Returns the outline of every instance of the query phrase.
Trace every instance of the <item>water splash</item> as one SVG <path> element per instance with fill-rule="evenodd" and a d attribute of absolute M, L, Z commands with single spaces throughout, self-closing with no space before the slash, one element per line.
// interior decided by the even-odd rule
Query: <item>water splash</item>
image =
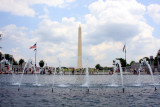
<path fill-rule="evenodd" d="M 86 72 L 85 79 L 85 83 L 81 86 L 84 86 L 89 88 L 89 77 L 88 64 L 88 59 L 87 59 Z"/>
<path fill-rule="evenodd" d="M 155 84 L 156 86 L 155 81 L 153 75 L 153 74 L 150 64 L 149 65 L 148 60 L 147 62 L 145 57 L 143 60 L 142 58 L 141 64 L 146 64 L 149 69 L 150 73 L 152 78 L 153 84 L 156 90 Z"/>
<path fill-rule="evenodd" d="M 115 60 L 115 64 L 117 69 L 119 67 L 121 77 L 121 81 L 122 87 L 124 90 L 123 79 L 123 73 L 121 65 L 120 60 Z"/>

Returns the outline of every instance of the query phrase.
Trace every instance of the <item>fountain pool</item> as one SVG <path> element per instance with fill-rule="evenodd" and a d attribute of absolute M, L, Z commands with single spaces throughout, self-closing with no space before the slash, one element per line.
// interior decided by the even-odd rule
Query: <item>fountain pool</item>
<path fill-rule="evenodd" d="M 128 106 L 156 106 L 158 107 L 160 104 L 160 88 L 159 83 L 160 79 L 159 75 L 153 75 L 154 77 L 155 83 L 154 85 L 150 75 L 141 75 L 141 85 L 139 86 L 133 86 L 136 84 L 136 80 L 138 75 L 123 75 L 123 84 L 125 88 L 125 92 L 124 93 L 122 92 L 121 79 L 121 75 L 117 75 L 117 83 L 116 81 L 117 86 L 115 87 L 111 85 L 112 83 L 112 76 L 110 75 L 103 76 L 99 75 L 90 75 L 89 80 L 89 92 L 90 93 L 86 92 L 88 86 L 85 87 L 81 85 L 86 82 L 85 81 L 85 75 L 55 75 L 54 83 L 54 87 L 53 84 L 53 75 L 38 75 L 39 79 L 39 84 L 41 84 L 40 86 L 36 86 L 32 84 L 35 82 L 35 76 L 30 74 L 24 74 L 21 85 L 21 90 L 17 92 L 18 85 L 13 83 L 18 83 L 21 76 L 22 75 L 14 75 L 14 79 L 13 79 L 11 74 L 6 75 L 2 74 L 1 76 L 0 74 L 0 102 L 1 100 L 0 106 L 2 107 L 17 106 L 15 107 L 29 106 L 44 107 L 49 106 L 47 107 L 60 106 L 117 106 L 117 105 L 121 107 Z M 63 83 L 67 86 L 63 88 L 60 84 L 61 84 L 61 80 L 60 77 L 64 79 Z M 154 91 L 154 86 L 156 84 L 157 89 L 158 90 Z M 51 90 L 53 86 L 54 89 L 53 94 Z"/>

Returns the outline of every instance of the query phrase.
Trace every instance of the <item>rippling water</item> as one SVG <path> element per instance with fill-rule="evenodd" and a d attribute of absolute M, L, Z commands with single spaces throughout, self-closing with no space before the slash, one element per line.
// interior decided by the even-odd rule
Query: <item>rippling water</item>
<path fill-rule="evenodd" d="M 39 78 L 38 84 L 40 85 L 35 85 L 35 76 L 27 74 L 23 77 L 20 89 L 20 91 L 18 91 L 19 80 L 21 75 L 0 75 L 0 107 L 46 107 L 77 106 L 86 107 L 91 106 L 102 106 L 107 107 L 105 106 L 114 107 L 136 107 L 134 106 L 141 107 L 160 106 L 160 87 L 159 85 L 160 79 L 159 75 L 155 76 L 154 75 L 156 83 L 157 91 L 154 91 L 154 87 L 152 81 L 151 76 L 147 75 L 141 75 L 141 85 L 137 85 L 137 75 L 124 75 L 124 83 L 125 91 L 123 94 L 121 84 L 121 79 L 118 75 L 114 82 L 116 84 L 112 84 L 113 80 L 113 76 L 109 75 L 94 75 L 90 76 L 89 80 L 89 92 L 87 91 L 88 87 L 81 86 L 85 81 L 85 75 L 65 75 L 61 77 L 59 76 L 55 76 L 54 81 L 55 84 L 53 86 L 53 75 L 38 75 L 38 80 Z M 53 94 L 52 91 L 52 86 L 53 88 Z"/>

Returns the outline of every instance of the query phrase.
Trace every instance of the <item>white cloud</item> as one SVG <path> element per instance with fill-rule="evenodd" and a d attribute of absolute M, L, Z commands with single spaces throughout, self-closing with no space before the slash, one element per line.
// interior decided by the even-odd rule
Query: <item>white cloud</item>
<path fill-rule="evenodd" d="M 27 60 L 31 57 L 33 57 L 32 53 L 33 53 L 29 48 L 36 40 L 36 38 L 32 38 L 32 39 L 28 37 L 27 32 L 28 32 L 27 28 L 23 27 L 18 27 L 15 25 L 10 25 L 6 26 L 2 28 L 1 29 L 2 33 L 3 31 L 3 37 L 1 41 L 1 44 L 0 45 L 3 47 L 2 50 L 4 53 L 8 53 L 13 55 L 18 62 L 20 58 L 25 58 L 23 59 Z"/>
<path fill-rule="evenodd" d="M 33 32 L 34 34 L 32 35 L 37 35 L 37 37 L 39 37 L 41 41 L 49 41 L 53 43 L 58 43 L 70 41 L 74 41 L 74 40 L 77 35 L 77 28 L 74 27 L 78 26 L 78 22 L 77 21 L 76 23 L 74 18 L 68 18 L 64 17 L 63 19 L 62 17 L 62 22 L 60 23 L 56 21 L 54 21 L 47 19 L 42 20 L 39 25 L 39 28 Z"/>
<path fill-rule="evenodd" d="M 5 12 L 10 12 L 15 15 L 24 16 L 28 16 L 33 17 L 35 15 L 35 11 L 26 4 L 25 4 L 22 2 L 21 2 L 14 0 L 1 0 L 0 4 L 1 6 L 0 7 L 0 11 Z"/>
<path fill-rule="evenodd" d="M 156 23 L 160 23 L 160 5 L 156 4 L 152 4 L 148 6 L 148 13 Z"/>
<path fill-rule="evenodd" d="M 149 57 L 151 55 L 155 56 L 156 52 L 158 49 L 157 43 L 160 43 L 160 40 L 154 37 L 152 33 L 153 33 L 154 28 L 147 24 L 144 15 L 146 11 L 146 7 L 135 0 L 109 0 L 105 1 L 101 0 L 99 0 L 89 5 L 90 14 L 85 15 L 86 23 L 86 29 L 85 31 L 87 36 L 86 37 L 88 45 L 88 44 L 92 44 L 90 47 L 90 55 L 92 56 L 93 62 L 100 62 L 104 65 L 106 64 L 110 65 L 112 64 L 112 60 L 117 57 L 123 57 L 124 59 L 124 53 L 122 52 L 123 44 L 127 42 L 127 59 L 129 63 L 132 59 L 138 61 L 140 57 L 148 56 Z M 113 44 L 115 44 L 120 48 L 118 49 L 116 48 Z M 107 48 L 108 44 L 113 48 Z M 112 41 L 113 45 L 111 42 Z"/>
<path fill-rule="evenodd" d="M 1 0 L 0 3 L 1 7 L 0 5 L 0 11 L 5 12 L 9 12 L 15 15 L 23 16 L 27 16 L 32 17 L 36 15 L 36 13 L 34 9 L 30 7 L 36 4 L 44 4 L 48 6 L 59 7 L 66 7 L 64 6 L 68 5 L 68 3 L 75 1 L 73 0 Z"/>

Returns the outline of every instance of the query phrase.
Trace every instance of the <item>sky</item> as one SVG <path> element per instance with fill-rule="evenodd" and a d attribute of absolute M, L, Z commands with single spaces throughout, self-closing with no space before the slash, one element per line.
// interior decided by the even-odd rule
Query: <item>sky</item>
<path fill-rule="evenodd" d="M 34 60 L 34 51 L 28 48 L 37 42 L 37 65 L 40 60 L 44 60 L 46 65 L 53 66 L 58 66 L 59 61 L 60 59 L 61 66 L 73 67 L 77 67 L 78 43 L 78 26 L 81 25 L 82 29 L 82 53 L 83 67 L 86 67 L 87 61 L 88 59 L 88 66 L 93 68 L 96 64 L 100 64 L 102 66 L 112 66 L 113 60 L 116 58 L 125 58 L 125 54 L 123 52 L 123 47 L 126 43 L 126 55 L 127 63 L 129 63 L 133 60 L 137 62 L 144 57 L 156 56 L 157 52 L 160 48 L 160 0 L 0 0 L 0 31 L 3 35 L 0 45 L 2 47 L 1 52 L 11 54 L 18 62 L 21 57 L 26 61 L 30 59 L 30 58 Z"/>

